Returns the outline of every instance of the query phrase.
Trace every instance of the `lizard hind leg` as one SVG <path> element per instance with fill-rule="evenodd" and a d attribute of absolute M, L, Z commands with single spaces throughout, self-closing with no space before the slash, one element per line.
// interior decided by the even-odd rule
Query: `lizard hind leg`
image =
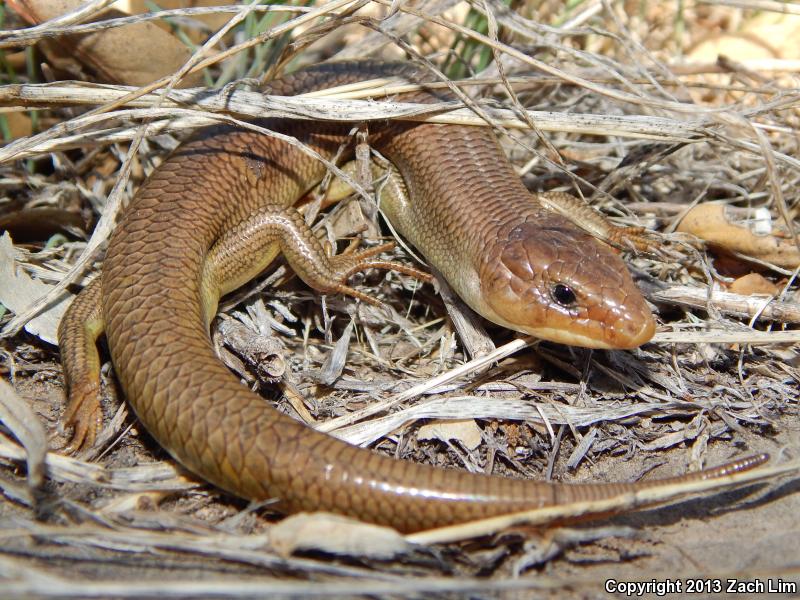
<path fill-rule="evenodd" d="M 64 452 L 71 453 L 78 452 L 92 447 L 101 428 L 103 415 L 100 400 L 100 361 L 97 343 L 105 328 L 101 307 L 101 278 L 97 277 L 77 295 L 62 318 L 58 331 L 58 338 L 68 396 L 68 406 L 60 420 L 60 425 L 73 429 Z"/>

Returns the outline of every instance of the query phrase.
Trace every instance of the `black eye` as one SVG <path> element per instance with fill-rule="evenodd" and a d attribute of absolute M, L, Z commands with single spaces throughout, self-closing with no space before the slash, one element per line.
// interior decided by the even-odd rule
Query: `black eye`
<path fill-rule="evenodd" d="M 552 287 L 551 293 L 554 300 L 560 305 L 567 307 L 574 305 L 576 303 L 577 299 L 575 292 L 568 286 L 563 284 L 557 284 Z"/>

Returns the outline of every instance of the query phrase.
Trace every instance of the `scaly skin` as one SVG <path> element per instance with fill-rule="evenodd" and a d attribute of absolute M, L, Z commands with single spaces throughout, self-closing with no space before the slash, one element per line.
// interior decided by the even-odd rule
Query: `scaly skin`
<path fill-rule="evenodd" d="M 602 498 L 667 482 L 712 478 L 753 467 L 767 459 L 762 455 L 675 479 L 627 484 L 554 484 L 468 474 L 389 459 L 318 433 L 276 410 L 241 384 L 216 357 L 207 333 L 219 296 L 262 271 L 277 243 L 299 275 L 319 291 L 352 293 L 343 281 L 352 272 L 372 266 L 392 266 L 370 259 L 370 253 L 329 259 L 291 206 L 324 176 L 324 166 L 277 139 L 220 126 L 181 146 L 142 186 L 111 239 L 102 274 L 102 317 L 116 373 L 130 404 L 153 437 L 186 467 L 223 489 L 252 500 L 279 498 L 284 511 L 328 510 L 411 531 L 534 508 Z M 655 331 L 651 314 L 617 255 L 566 219 L 544 209 L 522 185 L 488 128 L 417 124 L 371 124 L 369 143 L 389 158 L 401 174 L 407 193 L 384 201 L 384 209 L 396 227 L 479 313 L 501 324 L 553 340 L 600 348 L 631 348 L 647 341 Z M 96 284 L 65 318 L 60 337 L 75 408 L 82 389 L 90 388 L 85 406 L 96 403 L 96 358 L 89 347 L 97 334 Z M 271 85 L 270 93 L 286 95 L 394 74 L 415 75 L 407 66 L 374 63 L 344 63 L 313 68 Z M 269 120 L 263 126 L 291 135 L 329 159 L 348 138 L 349 125 Z M 576 299 L 560 297 L 555 285 L 567 286 Z M 415 94 L 413 101 L 427 101 L 430 94 Z M 91 326 L 80 323 L 88 314 Z"/>

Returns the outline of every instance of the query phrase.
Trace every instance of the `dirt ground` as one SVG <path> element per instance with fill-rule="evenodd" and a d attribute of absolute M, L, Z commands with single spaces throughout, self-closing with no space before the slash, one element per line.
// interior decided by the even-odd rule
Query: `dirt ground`
<path fill-rule="evenodd" d="M 798 551 L 800 481 L 795 477 L 694 498 L 565 529 L 510 534 L 469 543 L 436 546 L 386 561 L 367 557 L 347 559 L 313 552 L 282 558 L 259 535 L 269 530 L 270 512 L 241 512 L 247 504 L 205 486 L 168 495 L 124 492 L 82 483 L 49 483 L 36 511 L 16 501 L 14 491 L 25 487 L 18 461 L 3 463 L 5 497 L 0 507 L 3 542 L 0 559 L 12 597 L 283 597 L 350 597 L 371 594 L 390 597 L 469 597 L 473 598 L 606 597 L 606 581 L 683 581 L 703 579 L 706 585 L 727 584 L 733 578 L 740 582 L 797 582 L 800 566 Z M 628 481 L 653 468 L 648 477 L 678 474 L 685 469 L 686 449 L 676 448 L 653 456 L 643 452 L 626 459 L 602 457 L 573 474 L 556 467 L 556 475 L 567 481 Z M 750 453 L 769 452 L 777 462 L 800 451 L 797 411 L 787 411 L 769 431 L 740 431 L 734 444 L 722 441 L 708 445 L 708 465 L 723 463 L 739 447 Z M 63 406 L 63 391 L 55 379 L 56 365 L 29 378 L 18 377 L 15 388 L 46 420 L 55 445 L 60 442 L 53 425 Z M 172 463 L 153 441 L 134 430 L 98 462 L 114 469 L 162 460 Z"/>

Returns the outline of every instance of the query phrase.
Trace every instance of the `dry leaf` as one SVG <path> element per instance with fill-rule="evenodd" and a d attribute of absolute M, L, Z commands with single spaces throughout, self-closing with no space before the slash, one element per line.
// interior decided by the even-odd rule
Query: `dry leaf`
<path fill-rule="evenodd" d="M 20 112 L 10 112 L 4 114 L 10 134 L 12 140 L 14 139 L 31 135 L 32 131 L 32 122 L 30 117 L 28 114 Z"/>
<path fill-rule="evenodd" d="M 84 35 L 62 36 L 39 45 L 55 67 L 75 73 L 74 59 L 90 68 L 100 81 L 139 86 L 143 86 L 178 70 L 191 56 L 191 50 L 170 33 L 149 22 L 145 22 Z M 82 0 L 15 0 L 8 5 L 31 24 L 38 24 L 61 15 L 81 5 Z M 183 78 L 180 87 L 193 87 L 202 84 L 202 74 L 196 73 Z M 102 14 L 103 18 L 126 16 L 118 11 L 107 11 Z"/>
<path fill-rule="evenodd" d="M 795 15 L 781 14 L 777 12 L 764 11 L 750 16 L 742 22 L 735 32 L 724 32 L 712 33 L 701 38 L 687 51 L 687 57 L 697 62 L 715 62 L 720 55 L 728 57 L 734 61 L 744 61 L 752 59 L 787 58 L 800 58 L 800 20 Z"/>
<path fill-rule="evenodd" d="M 776 53 L 770 46 L 756 36 L 737 33 L 726 33 L 705 38 L 690 50 L 687 57 L 697 62 L 715 63 L 719 56 L 725 56 L 735 61 L 743 61 L 749 59 L 755 59 L 774 58 Z"/>
<path fill-rule="evenodd" d="M 800 252 L 792 242 L 772 235 L 772 226 L 768 211 L 759 209 L 755 211 L 758 234 L 753 232 L 751 228 L 733 223 L 729 206 L 721 203 L 705 203 L 697 206 L 689 211 L 678 226 L 677 231 L 693 234 L 713 246 L 727 251 L 743 254 L 788 269 L 795 269 L 800 263 Z"/>
<path fill-rule="evenodd" d="M 6 232 L 0 239 L 0 281 L 4 282 L 0 288 L 0 303 L 12 311 L 18 313 L 28 308 L 32 303 L 48 293 L 52 286 L 32 278 L 15 264 L 13 242 Z M 25 330 L 51 344 L 57 344 L 57 328 L 63 314 L 72 298 L 68 295 L 31 320 L 25 326 Z"/>
<path fill-rule="evenodd" d="M 19 243 L 39 242 L 57 233 L 78 234 L 87 229 L 87 222 L 83 219 L 81 214 L 56 207 L 42 206 L 16 210 L 0 211 L 0 232 L 6 231 Z"/>
<path fill-rule="evenodd" d="M 388 559 L 407 552 L 413 547 L 397 531 L 391 528 L 369 524 L 339 515 L 322 512 L 300 513 L 286 518 L 269 529 L 270 546 L 280 555 L 287 556 L 299 551 L 318 551 L 336 555 Z"/>
<path fill-rule="evenodd" d="M 779 57 L 788 59 L 800 58 L 800 19 L 796 15 L 780 14 L 780 12 L 763 11 L 747 19 L 742 26 L 742 33 L 762 41 Z"/>
<path fill-rule="evenodd" d="M 456 440 L 462 443 L 464 447 L 470 450 L 476 449 L 482 441 L 481 432 L 474 419 L 463 419 L 459 420 L 448 420 L 434 421 L 423 426 L 419 430 L 417 435 L 418 439 L 425 440 L 430 440 L 434 439 L 446 442 L 452 440 Z"/>
<path fill-rule="evenodd" d="M 27 400 L 20 397 L 10 383 L 0 379 L 0 420 L 25 447 L 28 472 L 28 480 L 31 487 L 36 488 L 40 487 L 44 481 L 46 468 L 45 463 L 47 451 L 47 435 L 41 420 L 36 414 Z"/>
<path fill-rule="evenodd" d="M 5 51 L 4 60 L 6 64 L 6 68 L 14 72 L 22 72 L 26 70 L 28 62 L 26 52 L 22 51 L 12 52 L 6 49 Z"/>
<path fill-rule="evenodd" d="M 758 273 L 752 273 L 738 278 L 728 287 L 728 291 L 739 294 L 746 295 L 753 295 L 758 294 L 772 296 L 777 296 L 781 293 L 781 288 Z"/>
<path fill-rule="evenodd" d="M 200 7 L 228 6 L 236 4 L 236 0 L 158 0 L 158 6 L 165 10 Z M 206 25 L 210 31 L 217 31 L 234 16 L 230 13 L 214 13 L 212 14 L 191 16 L 191 19 L 198 21 Z M 115 7 L 130 14 L 137 14 L 149 12 L 148 0 L 129 0 L 125 2 L 116 2 Z M 206 39 L 207 34 L 194 28 L 187 27 L 184 32 L 192 41 L 198 44 Z"/>

